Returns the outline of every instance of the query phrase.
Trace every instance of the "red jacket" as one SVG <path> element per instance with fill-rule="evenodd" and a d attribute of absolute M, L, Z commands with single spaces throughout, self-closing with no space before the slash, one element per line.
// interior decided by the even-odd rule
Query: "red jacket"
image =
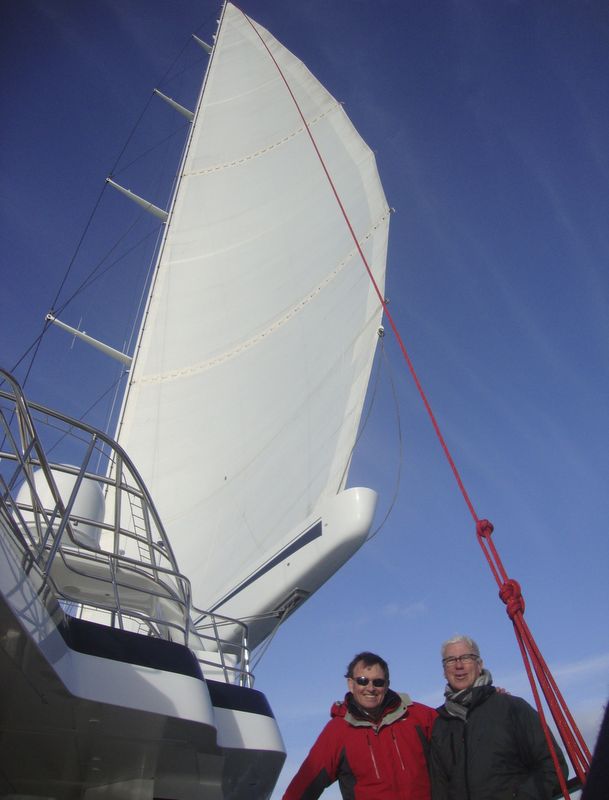
<path fill-rule="evenodd" d="M 376 724 L 360 715 L 349 693 L 343 702 L 336 702 L 331 709 L 332 719 L 325 727 L 283 796 L 283 800 L 316 800 L 331 783 L 338 779 L 342 796 L 346 800 L 430 800 L 430 786 L 426 755 L 426 745 L 430 738 L 433 722 L 437 714 L 433 708 L 411 701 L 408 695 L 400 695 L 388 690 L 381 720 Z"/>

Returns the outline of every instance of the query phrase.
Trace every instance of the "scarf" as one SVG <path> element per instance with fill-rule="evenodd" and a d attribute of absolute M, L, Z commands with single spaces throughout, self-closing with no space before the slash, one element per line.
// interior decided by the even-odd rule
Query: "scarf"
<path fill-rule="evenodd" d="M 474 689 L 492 684 L 492 675 L 487 669 L 483 669 L 480 675 L 470 687 L 455 692 L 448 683 L 444 693 L 446 700 L 444 705 L 448 713 L 452 716 L 458 717 L 465 721 L 473 698 Z"/>

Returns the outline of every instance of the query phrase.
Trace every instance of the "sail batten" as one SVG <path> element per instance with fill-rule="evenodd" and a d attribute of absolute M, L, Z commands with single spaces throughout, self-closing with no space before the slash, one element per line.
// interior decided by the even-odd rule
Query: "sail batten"
<path fill-rule="evenodd" d="M 343 109 L 300 62 L 261 27 L 228 2 L 222 18 L 168 224 L 123 415 L 120 440 L 134 458 L 151 489 L 180 564 L 191 580 L 196 604 L 206 608 L 228 595 L 262 564 L 270 561 L 343 486 L 365 395 L 381 317 L 381 306 L 361 259 L 365 260 L 379 286 L 383 287 L 389 214 L 373 155 L 353 127 Z"/>

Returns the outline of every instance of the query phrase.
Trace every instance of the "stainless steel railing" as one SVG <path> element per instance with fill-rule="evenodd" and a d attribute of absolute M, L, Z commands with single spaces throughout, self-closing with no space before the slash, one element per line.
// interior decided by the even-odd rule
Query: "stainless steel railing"
<path fill-rule="evenodd" d="M 0 509 L 2 535 L 10 535 L 23 554 L 24 570 L 35 570 L 68 614 L 120 628 L 181 643 L 193 649 L 205 673 L 228 682 L 252 686 L 247 643 L 247 626 L 241 622 L 194 608 L 189 578 L 180 573 L 173 551 L 156 509 L 142 479 L 126 453 L 112 438 L 91 426 L 34 403 L 28 403 L 17 381 L 8 373 L 0 369 Z M 72 464 L 48 459 L 48 433 L 65 438 L 61 446 Z"/>

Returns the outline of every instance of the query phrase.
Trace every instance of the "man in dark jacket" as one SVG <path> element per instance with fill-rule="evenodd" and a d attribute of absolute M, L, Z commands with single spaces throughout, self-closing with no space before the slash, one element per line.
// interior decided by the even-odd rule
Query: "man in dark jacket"
<path fill-rule="evenodd" d="M 581 796 L 581 800 L 606 800 L 608 792 L 609 782 L 609 704 L 605 709 L 605 713 L 594 751 L 586 784 L 583 792 Z"/>
<path fill-rule="evenodd" d="M 343 700 L 332 705 L 331 717 L 283 796 L 283 800 L 316 800 L 329 785 L 338 780 L 342 797 L 346 800 L 430 800 L 430 790 L 426 753 L 436 712 L 431 708 L 412 701 L 407 695 L 399 695 L 389 689 L 389 670 L 386 662 L 376 654 L 364 652 L 357 655 L 348 666 L 346 675 L 349 691 Z"/>
<path fill-rule="evenodd" d="M 559 783 L 539 718 L 535 710 L 521 698 L 498 692 L 492 684 L 492 675 L 484 667 L 477 644 L 470 637 L 458 636 L 445 642 L 442 648 L 442 661 L 447 682 L 445 704 L 438 709 L 439 715 L 433 727 L 430 762 L 433 800 L 550 800 L 559 790 Z M 554 742 L 563 773 L 567 774 L 566 764 L 561 751 Z"/>

